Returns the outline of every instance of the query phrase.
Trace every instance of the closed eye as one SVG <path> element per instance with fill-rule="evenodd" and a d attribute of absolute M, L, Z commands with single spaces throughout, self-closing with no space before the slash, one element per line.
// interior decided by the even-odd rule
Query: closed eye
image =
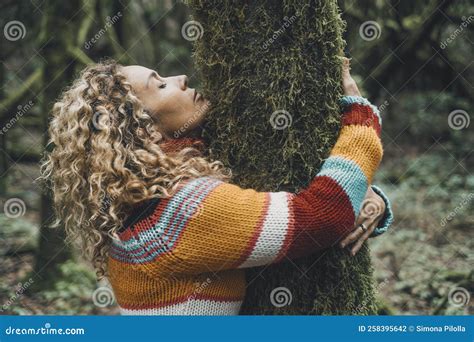
<path fill-rule="evenodd" d="M 167 84 L 165 83 L 163 83 L 159 85 L 158 88 L 162 89 L 166 88 Z"/>

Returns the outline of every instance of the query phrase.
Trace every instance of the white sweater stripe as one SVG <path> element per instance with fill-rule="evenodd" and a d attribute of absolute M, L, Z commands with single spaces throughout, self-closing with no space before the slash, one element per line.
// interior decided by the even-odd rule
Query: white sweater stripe
<path fill-rule="evenodd" d="M 269 205 L 262 229 L 253 250 L 249 256 L 239 267 L 240 268 L 253 267 L 272 263 L 278 255 L 283 245 L 288 230 L 289 220 L 289 202 L 288 193 L 284 192 L 271 192 L 269 198 Z"/>
<path fill-rule="evenodd" d="M 184 302 L 162 307 L 156 308 L 135 310 L 120 308 L 121 315 L 238 315 L 242 302 L 243 301 L 233 301 L 229 302 L 225 301 L 219 301 L 199 299 L 190 299 Z"/>

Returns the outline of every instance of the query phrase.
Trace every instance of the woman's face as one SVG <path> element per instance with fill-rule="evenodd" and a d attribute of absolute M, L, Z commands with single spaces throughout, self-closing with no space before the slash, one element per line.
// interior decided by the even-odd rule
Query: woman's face
<path fill-rule="evenodd" d="M 178 138 L 188 134 L 200 125 L 209 106 L 209 102 L 200 94 L 194 89 L 188 87 L 188 80 L 186 75 L 167 77 L 162 77 L 155 71 L 141 66 L 134 65 L 121 68 L 123 73 L 132 87 L 136 96 L 141 100 L 145 107 L 157 123 L 158 129 L 162 135 L 168 138 Z"/>

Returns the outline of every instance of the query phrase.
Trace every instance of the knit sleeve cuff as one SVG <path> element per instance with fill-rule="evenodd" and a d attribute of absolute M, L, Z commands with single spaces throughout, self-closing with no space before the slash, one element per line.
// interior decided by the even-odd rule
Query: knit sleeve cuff
<path fill-rule="evenodd" d="M 382 234 L 387 231 L 390 226 L 392 223 L 394 218 L 391 203 L 390 201 L 384 192 L 378 187 L 374 185 L 370 186 L 372 187 L 373 191 L 379 195 L 384 201 L 386 206 L 386 209 L 383 217 L 376 228 L 370 236 L 371 237 L 375 237 Z"/>
<path fill-rule="evenodd" d="M 382 119 L 378 107 L 374 105 L 368 100 L 365 98 L 361 96 L 342 96 L 340 100 L 340 104 L 343 109 L 344 110 L 353 104 L 365 105 L 370 107 L 379 120 L 380 126 L 382 126 Z"/>

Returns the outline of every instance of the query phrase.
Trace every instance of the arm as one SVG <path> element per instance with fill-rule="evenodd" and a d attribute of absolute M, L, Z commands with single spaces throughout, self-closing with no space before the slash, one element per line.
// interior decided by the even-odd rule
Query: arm
<path fill-rule="evenodd" d="M 380 188 L 372 185 L 368 189 L 359 214 L 356 221 L 356 225 L 354 231 L 348 235 L 340 242 L 340 247 L 344 247 L 351 244 L 351 254 L 355 255 L 369 237 L 375 237 L 385 232 L 393 221 L 393 213 L 389 199 Z M 358 88 L 350 73 L 349 59 L 344 58 L 343 69 L 343 86 L 345 95 L 342 102 L 342 105 L 344 109 L 354 104 L 360 104 L 370 106 L 381 124 L 382 120 L 378 108 L 370 104 L 366 99 L 362 98 Z"/>
<path fill-rule="evenodd" d="M 284 257 L 293 258 L 309 254 L 330 247 L 352 230 L 366 192 L 382 157 L 382 146 L 379 138 L 380 130 L 379 120 L 369 105 L 350 105 L 344 114 L 341 133 L 329 157 L 318 174 L 307 188 L 297 194 L 282 192 L 260 192 L 250 189 L 245 189 L 208 177 L 188 181 L 174 196 L 160 201 L 149 217 L 135 224 L 135 233 L 124 240 L 133 262 L 143 264 L 150 273 L 155 276 L 173 273 L 192 274 L 236 268 L 252 267 L 281 261 Z"/>

